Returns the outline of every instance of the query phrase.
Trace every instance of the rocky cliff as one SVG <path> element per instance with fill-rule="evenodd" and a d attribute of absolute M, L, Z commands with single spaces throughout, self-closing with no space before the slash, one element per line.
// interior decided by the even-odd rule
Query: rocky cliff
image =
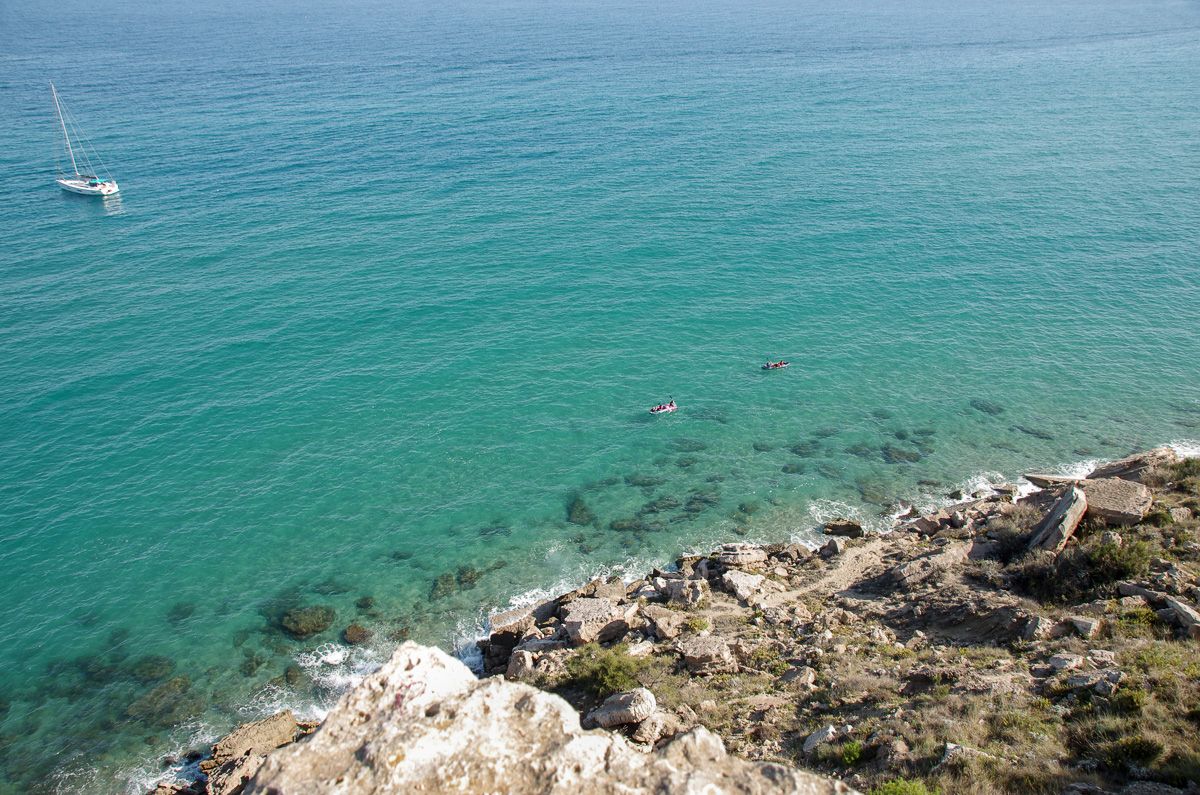
<path fill-rule="evenodd" d="M 637 749 L 619 735 L 601 730 L 583 731 L 577 712 L 560 697 L 500 678 L 479 680 L 461 663 L 438 650 L 406 642 L 384 667 L 347 695 L 310 738 L 272 753 L 245 789 L 246 793 L 601 793 L 661 792 L 792 793 L 799 795 L 829 795 L 853 792 L 847 786 L 785 765 L 746 761 L 727 754 L 721 740 L 701 726 L 682 734 L 651 754 Z"/>

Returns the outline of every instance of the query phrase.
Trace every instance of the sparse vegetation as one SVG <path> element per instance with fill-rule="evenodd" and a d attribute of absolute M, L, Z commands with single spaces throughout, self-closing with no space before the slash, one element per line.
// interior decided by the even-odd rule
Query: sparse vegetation
<path fill-rule="evenodd" d="M 936 788 L 930 789 L 925 783 L 918 779 L 896 778 L 885 782 L 871 789 L 868 795 L 940 795 L 940 790 Z"/>
<path fill-rule="evenodd" d="M 841 751 L 841 761 L 844 766 L 849 767 L 855 766 L 861 759 L 863 752 L 863 747 L 861 742 L 857 740 L 851 740 L 842 745 Z"/>
<path fill-rule="evenodd" d="M 621 643 L 606 649 L 596 644 L 586 644 L 567 660 L 566 667 L 569 682 L 581 686 L 600 698 L 640 686 L 636 675 L 645 665 L 644 661 L 629 656 L 627 644 Z"/>
<path fill-rule="evenodd" d="M 1200 520 L 1178 507 L 1199 508 L 1200 463 L 1160 471 L 1162 485 L 1154 493 L 1154 510 L 1137 526 L 1110 527 L 1089 516 L 1060 554 L 1027 551 L 1030 530 L 1041 520 L 1047 501 L 1022 503 L 977 519 L 974 527 L 948 527 L 895 542 L 856 541 L 855 553 L 881 545 L 869 572 L 847 582 L 840 558 L 781 559 L 748 570 L 772 576 L 775 590 L 798 589 L 790 604 L 747 607 L 720 585 L 721 563 L 709 558 L 711 599 L 686 613 L 683 641 L 703 632 L 728 643 L 739 670 L 691 674 L 672 639 L 659 641 L 649 658 L 630 659 L 621 646 L 569 652 L 561 684 L 578 687 L 567 698 L 594 697 L 643 684 L 655 693 L 659 707 L 718 733 L 732 752 L 757 759 L 786 760 L 840 777 L 853 771 L 857 787 L 874 795 L 984 794 L 1011 792 L 1057 795 L 1070 783 L 1084 781 L 1117 790 L 1133 778 L 1183 785 L 1200 777 L 1200 655 L 1153 595 L 1146 600 L 1121 593 L 1115 583 L 1128 579 L 1149 590 L 1168 590 L 1190 601 L 1200 555 Z M 893 589 L 896 568 L 986 533 L 987 552 L 909 587 Z M 854 726 L 852 737 L 825 743 L 809 754 L 801 750 L 808 735 L 829 724 Z M 1085 639 L 1069 620 L 1080 615 L 1101 620 L 1099 634 Z M 1047 664 L 1059 653 L 1081 658 L 1064 671 Z M 1030 616 L 1038 616 L 1038 633 L 1025 636 Z M 1172 565 L 1170 587 L 1160 583 L 1166 565 Z M 950 742 L 966 749 L 946 757 Z"/>

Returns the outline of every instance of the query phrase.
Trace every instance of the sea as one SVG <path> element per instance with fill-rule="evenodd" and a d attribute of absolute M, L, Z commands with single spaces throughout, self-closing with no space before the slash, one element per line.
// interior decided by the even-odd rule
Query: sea
<path fill-rule="evenodd" d="M 925 506 L 1036 469 L 1076 469 L 1162 443 L 1196 453 L 1200 424 L 1200 6 L 1193 0 L 446 0 L 105 0 L 2 0 L 0 29 L 0 793 L 141 793 L 159 778 L 189 774 L 187 755 L 235 725 L 285 707 L 314 719 L 406 638 L 470 654 L 491 613 L 607 575 L 629 576 L 725 541 L 815 541 L 822 520 L 845 514 L 882 529 L 905 503 Z M 63 155 L 50 81 L 121 190 L 108 200 L 69 195 L 53 183 Z M 283 630 L 282 615 L 298 607 L 329 607 L 329 628 L 300 640 Z M 342 632 L 356 623 L 371 639 L 351 647 Z M 647 409 L 673 397 L 679 411 L 655 417 Z"/>

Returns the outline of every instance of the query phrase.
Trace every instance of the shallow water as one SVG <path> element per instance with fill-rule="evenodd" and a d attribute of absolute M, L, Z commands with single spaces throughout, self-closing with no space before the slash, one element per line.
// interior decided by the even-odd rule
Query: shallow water
<path fill-rule="evenodd" d="M 281 703 L 318 713 L 334 694 L 403 635 L 450 645 L 473 634 L 489 608 L 607 571 L 631 571 L 728 538 L 802 537 L 833 512 L 876 517 L 898 497 L 930 501 L 978 473 L 1003 476 L 1200 436 L 1198 237 L 1200 9 L 1187 2 L 943 3 L 574 3 L 294 3 L 82 4 L 27 3 L 0 5 L 0 164 L 5 174 L 0 246 L 0 568 L 0 791 L 120 791 L 157 774 L 161 758 Z M 53 79 L 123 187 L 119 200 L 98 201 L 62 194 L 51 182 L 56 141 L 47 80 Z M 334 607 L 334 627 L 301 643 L 270 627 L 282 608 L 299 603 Z M 356 618 L 377 633 L 371 647 L 332 667 L 310 655 Z M 677 414 L 651 418 L 645 409 L 674 395 Z M 767 357 L 791 359 L 788 371 L 761 372 Z M 107 43 L 101 49 L 61 47 L 83 39 Z"/>

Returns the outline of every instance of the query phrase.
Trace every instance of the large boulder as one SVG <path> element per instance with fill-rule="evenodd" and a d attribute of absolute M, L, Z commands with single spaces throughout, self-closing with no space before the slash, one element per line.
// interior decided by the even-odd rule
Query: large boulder
<path fill-rule="evenodd" d="M 891 580 L 901 588 L 908 590 L 929 579 L 937 576 L 954 566 L 967 560 L 972 545 L 967 542 L 952 542 L 939 550 L 898 565 L 890 571 Z"/>
<path fill-rule="evenodd" d="M 760 589 L 766 578 L 762 575 L 751 574 L 738 570 L 728 570 L 722 576 L 722 583 L 725 589 L 744 602 Z"/>
<path fill-rule="evenodd" d="M 667 597 L 670 603 L 680 607 L 688 608 L 698 606 L 710 593 L 709 586 L 707 580 L 699 579 L 673 579 L 665 581 L 663 592 Z"/>
<path fill-rule="evenodd" d="M 1088 479 L 1099 479 L 1116 478 L 1142 483 L 1147 474 L 1157 468 L 1168 466 L 1181 460 L 1178 455 L 1171 447 L 1160 447 L 1099 466 L 1088 475 Z"/>
<path fill-rule="evenodd" d="M 582 597 L 574 600 L 563 607 L 560 613 L 565 631 L 572 642 L 580 645 L 593 642 L 611 640 L 619 637 L 629 630 L 629 623 L 637 612 L 637 604 L 618 605 L 608 598 L 600 597 Z"/>
<path fill-rule="evenodd" d="M 648 604 L 640 607 L 640 613 L 650 623 L 650 627 L 656 637 L 660 640 L 670 640 L 679 636 L 688 618 L 686 614 L 657 605 Z"/>
<path fill-rule="evenodd" d="M 737 542 L 739 543 L 728 543 L 721 546 L 717 553 L 718 560 L 721 564 L 734 567 L 755 565 L 765 563 L 768 556 L 766 550 L 761 547 L 752 544 Z"/>
<path fill-rule="evenodd" d="M 1164 600 L 1168 609 L 1172 611 L 1175 620 L 1182 626 L 1189 638 L 1200 639 L 1200 613 L 1194 608 L 1175 597 L 1165 596 Z"/>
<path fill-rule="evenodd" d="M 1150 509 L 1153 500 L 1151 492 L 1145 485 L 1132 481 L 1115 478 L 1089 479 L 1081 481 L 1079 485 L 1086 496 L 1088 514 L 1096 517 L 1110 524 L 1131 525 L 1140 522 Z"/>
<path fill-rule="evenodd" d="M 1088 509 L 1088 501 L 1084 491 L 1070 485 L 1034 530 L 1030 539 L 1028 549 L 1042 549 L 1057 554 L 1064 549 Z"/>
<path fill-rule="evenodd" d="M 213 746 L 211 758 L 200 763 L 200 768 L 209 778 L 207 792 L 211 795 L 235 795 L 257 771 L 270 751 L 293 742 L 302 731 L 291 710 L 286 710 L 259 721 L 241 725 Z"/>
<path fill-rule="evenodd" d="M 820 795 L 854 792 L 846 785 L 784 765 L 749 761 L 729 756 L 719 738 L 701 727 L 678 736 L 654 753 L 641 753 L 618 735 L 604 730 L 582 731 L 578 714 L 560 697 L 498 678 L 478 680 L 462 663 L 438 650 L 406 642 L 383 667 L 345 695 L 310 739 L 274 751 L 246 788 L 247 795 L 274 793 L 353 793 L 360 795 L 419 793 L 532 795 L 536 793 L 719 792 L 735 795 L 765 794 Z"/>
<path fill-rule="evenodd" d="M 322 605 L 291 608 L 285 612 L 281 619 L 281 625 L 289 634 L 298 639 L 305 639 L 325 631 L 332 625 L 336 617 L 335 611 L 330 607 Z"/>
<path fill-rule="evenodd" d="M 631 691 L 619 693 L 610 696 L 598 707 L 590 712 L 585 720 L 585 724 L 606 728 L 642 722 L 657 710 L 657 702 L 652 692 L 645 688 L 638 688 Z"/>
<path fill-rule="evenodd" d="M 711 636 L 693 636 L 681 640 L 676 647 L 683 658 L 685 664 L 691 673 L 706 675 L 725 673 L 735 673 L 738 669 L 737 663 L 727 642 L 722 638 Z"/>
<path fill-rule="evenodd" d="M 843 518 L 838 518 L 824 524 L 824 533 L 828 535 L 855 538 L 860 538 L 864 536 L 865 532 L 861 524 L 855 521 Z"/>

